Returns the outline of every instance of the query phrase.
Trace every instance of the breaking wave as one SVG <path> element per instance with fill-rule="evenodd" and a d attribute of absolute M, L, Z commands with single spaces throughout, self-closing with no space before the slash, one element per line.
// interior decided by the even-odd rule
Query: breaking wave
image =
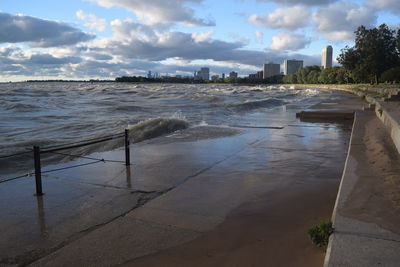
<path fill-rule="evenodd" d="M 130 134 L 130 140 L 135 143 L 138 142 L 174 132 L 178 130 L 182 130 L 188 128 L 189 124 L 188 122 L 183 120 L 172 118 L 155 118 L 153 119 L 149 119 L 138 123 L 132 126 L 128 127 Z"/>
<path fill-rule="evenodd" d="M 0 168 L 3 174 L 16 172 L 14 170 L 24 170 L 28 171 L 32 169 L 33 152 L 28 153 L 9 158 L 2 158 L 2 156 L 9 155 L 14 153 L 18 154 L 32 150 L 32 146 L 39 145 L 44 149 L 48 147 L 60 144 L 61 147 L 63 143 L 55 143 L 55 140 L 45 139 L 33 139 L 13 145 L 13 147 L 3 148 L 0 157 Z M 153 138 L 188 128 L 189 124 L 187 121 L 173 118 L 156 118 L 152 119 L 149 119 L 128 127 L 129 133 L 129 138 L 132 143 L 136 143 Z M 62 150 L 63 154 L 84 156 L 95 152 L 108 151 L 123 146 L 124 142 L 124 138 L 116 138 L 109 141 L 81 147 L 70 150 Z M 68 156 L 56 154 L 44 154 L 41 160 L 44 165 L 55 163 L 66 162 L 75 158 Z M 87 140 L 100 139 L 105 137 L 107 135 L 98 135 L 98 134 L 86 139 Z M 85 140 L 73 140 L 77 143 L 85 142 Z M 116 135 L 123 132 L 122 128 L 119 133 L 110 133 Z M 65 145 L 70 144 L 64 142 Z"/>
<path fill-rule="evenodd" d="M 246 101 L 242 103 L 229 106 L 239 111 L 250 111 L 255 109 L 264 108 L 269 108 L 277 106 L 285 105 L 285 101 L 278 99 L 273 98 L 270 98 L 266 99 L 251 101 Z"/>

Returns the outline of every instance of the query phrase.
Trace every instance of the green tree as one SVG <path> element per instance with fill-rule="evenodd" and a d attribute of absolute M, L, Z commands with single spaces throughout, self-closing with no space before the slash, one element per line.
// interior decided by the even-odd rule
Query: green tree
<path fill-rule="evenodd" d="M 321 72 L 320 69 L 318 70 L 314 70 L 310 71 L 308 75 L 307 74 L 307 79 L 308 83 L 315 84 L 319 83 L 319 76 Z"/>
<path fill-rule="evenodd" d="M 296 74 L 287 74 L 289 75 L 285 75 L 282 79 L 284 83 L 289 84 L 295 84 L 299 82 L 297 82 L 297 78 Z"/>
<path fill-rule="evenodd" d="M 395 67 L 388 70 L 383 73 L 382 73 L 381 77 L 381 81 L 384 82 L 394 82 L 399 83 L 400 81 L 400 67 Z"/>
<path fill-rule="evenodd" d="M 341 84 L 343 84 L 348 83 L 349 79 L 348 80 L 348 75 L 345 69 L 346 68 L 340 67 L 334 67 L 336 74 L 336 83 Z"/>
<path fill-rule="evenodd" d="M 397 46 L 397 50 L 400 54 L 400 29 L 398 29 L 397 32 L 397 39 L 396 37 L 397 41 L 396 39 L 397 44 L 396 42 Z"/>
<path fill-rule="evenodd" d="M 395 36 L 395 31 L 390 29 L 385 23 L 376 28 L 367 29 L 363 26 L 358 27 L 357 32 L 356 30 L 355 46 L 351 48 L 347 47 L 341 50 L 341 54 L 337 58 L 338 62 L 350 72 L 353 79 L 358 82 L 367 81 L 378 83 L 380 75 L 386 70 L 395 66 L 400 62 L 398 46 L 399 41 L 398 34 Z"/>

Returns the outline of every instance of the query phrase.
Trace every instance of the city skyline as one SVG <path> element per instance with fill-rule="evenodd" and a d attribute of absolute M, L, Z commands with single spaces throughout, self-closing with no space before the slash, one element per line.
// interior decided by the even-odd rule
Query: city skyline
<path fill-rule="evenodd" d="M 295 73 L 302 68 L 305 67 L 303 60 L 289 59 L 285 59 L 282 64 L 272 62 L 264 63 L 261 70 L 256 73 L 252 73 L 247 75 L 239 75 L 236 71 L 232 71 L 228 74 L 230 79 L 235 79 L 241 76 L 245 76 L 254 79 L 264 79 L 281 74 L 286 75 Z M 321 63 L 320 65 L 321 69 L 332 67 L 333 57 L 332 59 L 333 50 L 332 46 L 328 45 L 322 50 L 321 55 Z M 210 80 L 210 68 L 206 67 L 202 67 L 199 71 L 194 71 L 193 76 L 195 78 L 199 78 L 205 80 Z M 211 80 L 215 80 L 219 78 L 219 74 L 215 74 L 211 76 Z M 151 79 L 151 71 L 148 71 L 147 77 Z M 221 77 L 225 77 L 225 73 L 222 73 Z M 283 71 L 281 71 L 281 66 L 283 66 Z M 181 76 L 180 74 L 176 76 Z M 190 77 L 189 75 L 185 77 Z"/>
<path fill-rule="evenodd" d="M 400 3 L 393 0 L 338 1 L 332 0 L 314 0 L 286 1 L 282 4 L 274 0 L 213 1 L 209 0 L 173 0 L 169 1 L 111 0 L 80 0 L 58 1 L 56 6 L 49 0 L 41 0 L 30 2 L 23 0 L 3 1 L 0 11 L 0 82 L 34 79 L 71 79 L 110 78 L 127 75 L 137 75 L 146 76 L 149 69 L 156 73 L 166 73 L 185 76 L 202 67 L 210 67 L 212 75 L 237 71 L 243 75 L 256 72 L 262 62 L 282 62 L 286 59 L 304 60 L 304 65 L 321 65 L 320 51 L 329 44 L 334 47 L 333 60 L 337 56 L 341 48 L 353 45 L 353 31 L 359 26 L 373 27 L 382 23 L 387 23 L 394 28 L 400 25 Z"/>

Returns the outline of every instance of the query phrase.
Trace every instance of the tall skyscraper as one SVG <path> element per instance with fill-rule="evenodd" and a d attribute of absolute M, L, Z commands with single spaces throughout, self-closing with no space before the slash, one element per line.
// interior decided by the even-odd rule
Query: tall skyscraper
<path fill-rule="evenodd" d="M 322 62 L 321 64 L 324 69 L 330 67 L 332 67 L 332 60 L 333 50 L 332 46 L 328 45 L 330 46 L 328 46 L 322 50 Z"/>
<path fill-rule="evenodd" d="M 301 60 L 284 60 L 284 75 L 292 74 L 297 72 L 297 71 L 303 67 L 303 61 Z"/>
<path fill-rule="evenodd" d="M 280 73 L 280 64 L 277 64 L 270 62 L 263 65 L 263 79 L 264 79 L 277 75 L 281 74 Z"/>

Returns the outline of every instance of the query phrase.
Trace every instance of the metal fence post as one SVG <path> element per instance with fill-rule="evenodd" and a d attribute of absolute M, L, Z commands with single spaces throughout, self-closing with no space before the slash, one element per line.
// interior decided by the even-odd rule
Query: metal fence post
<path fill-rule="evenodd" d="M 126 166 L 129 166 L 130 164 L 130 153 L 129 144 L 130 146 L 129 139 L 129 130 L 127 129 L 125 129 L 125 152 Z"/>
<path fill-rule="evenodd" d="M 42 188 L 41 171 L 40 152 L 40 147 L 38 146 L 34 146 L 34 161 L 35 173 L 36 191 L 36 196 L 41 196 L 43 195 Z"/>

